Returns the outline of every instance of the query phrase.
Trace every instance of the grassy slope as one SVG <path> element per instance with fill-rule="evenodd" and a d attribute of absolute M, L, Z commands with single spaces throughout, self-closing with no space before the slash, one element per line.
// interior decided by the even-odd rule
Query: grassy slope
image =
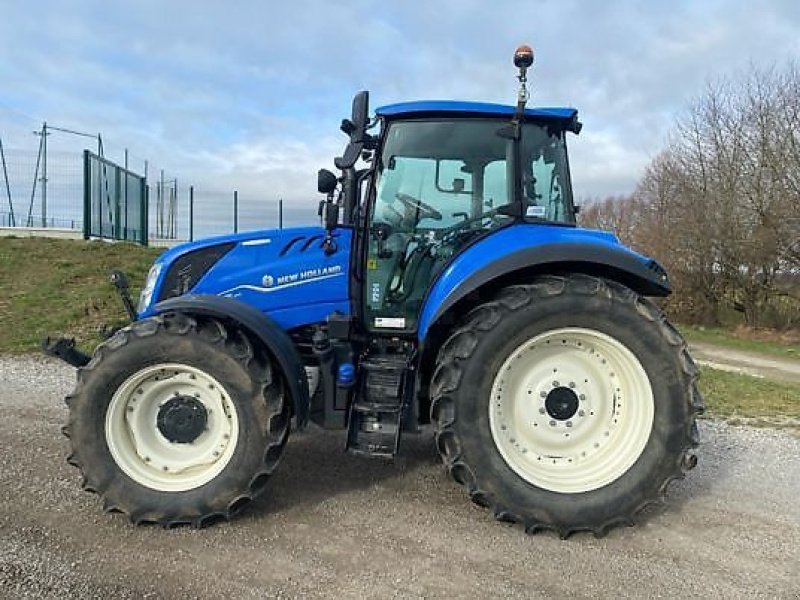
<path fill-rule="evenodd" d="M 102 324 L 117 322 L 125 318 L 121 303 L 108 280 L 110 269 L 119 268 L 127 273 L 135 299 L 150 264 L 161 251 L 128 244 L 34 238 L 30 239 L 0 238 L 0 352 L 15 353 L 39 350 L 43 336 L 59 333 L 77 337 L 84 347 L 91 347 L 99 340 L 98 329 Z"/>

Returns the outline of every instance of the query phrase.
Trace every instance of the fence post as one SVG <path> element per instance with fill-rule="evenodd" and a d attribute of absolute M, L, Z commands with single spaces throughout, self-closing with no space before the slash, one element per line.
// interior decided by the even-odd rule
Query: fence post
<path fill-rule="evenodd" d="M 193 226 L 194 204 L 194 190 L 193 186 L 190 186 L 189 191 L 189 216 L 188 223 L 189 233 L 188 237 L 190 242 L 193 241 Z"/>
<path fill-rule="evenodd" d="M 15 227 L 16 225 L 15 221 L 14 206 L 8 176 L 6 161 L 1 136 L 0 138 L 0 162 L 2 162 L 2 166 L 9 209 L 9 220 L 10 226 Z"/>
<path fill-rule="evenodd" d="M 91 175 L 90 154 L 89 150 L 83 150 L 83 175 L 84 179 L 83 202 L 84 206 L 83 215 L 83 237 L 86 241 L 90 238 L 91 226 Z"/>
<path fill-rule="evenodd" d="M 122 229 L 121 210 L 121 169 L 116 165 L 113 171 L 115 175 L 114 188 L 114 222 L 112 225 L 112 235 L 115 240 L 124 240 L 126 232 Z"/>
<path fill-rule="evenodd" d="M 130 207 L 128 195 L 129 179 L 129 164 L 128 149 L 125 147 L 124 160 L 124 205 L 125 209 L 124 216 L 124 224 L 125 238 L 128 239 L 130 229 L 128 221 L 128 216 Z"/>
<path fill-rule="evenodd" d="M 141 204 L 140 217 L 140 237 L 139 241 L 141 245 L 146 246 L 148 245 L 148 228 L 149 222 L 148 218 L 149 202 L 149 187 L 146 179 L 140 179 L 140 200 Z"/>
<path fill-rule="evenodd" d="M 42 169 L 42 182 L 41 211 L 42 227 L 47 228 L 47 145 L 47 126 L 46 122 L 43 122 L 42 133 L 42 152 L 43 156 Z"/>
<path fill-rule="evenodd" d="M 234 199 L 233 197 L 234 203 L 233 207 L 234 209 L 234 234 L 238 233 L 238 191 L 234 189 Z"/>

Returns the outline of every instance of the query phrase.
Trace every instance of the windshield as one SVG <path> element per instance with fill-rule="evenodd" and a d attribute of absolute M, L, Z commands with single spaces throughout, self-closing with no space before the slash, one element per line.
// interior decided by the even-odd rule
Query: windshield
<path fill-rule="evenodd" d="M 504 220 L 497 212 L 497 208 L 511 203 L 507 156 L 510 141 L 496 134 L 503 124 L 495 120 L 458 119 L 449 121 L 437 120 L 393 123 L 387 133 L 378 169 L 376 202 L 373 220 L 401 226 L 404 230 L 427 229 L 445 229 L 466 221 L 495 216 L 498 221 Z M 563 134 L 550 135 L 546 127 L 527 123 L 523 126 L 521 175 L 526 216 L 556 222 L 572 222 L 571 201 Z M 409 209 L 409 198 L 438 211 L 440 218 L 435 218 L 433 212 L 415 206 Z M 487 222 L 481 227 L 493 225 Z"/>
<path fill-rule="evenodd" d="M 389 125 L 377 165 L 375 197 L 369 220 L 370 237 L 367 261 L 368 298 L 366 304 L 368 316 L 374 317 L 374 326 L 407 329 L 415 327 L 418 310 L 430 282 L 449 259 L 475 237 L 512 221 L 514 212 L 506 210 L 514 203 L 511 167 L 512 140 L 497 134 L 507 121 L 462 118 L 453 120 L 422 120 L 394 122 Z M 573 217 L 563 132 L 554 132 L 540 124 L 525 124 L 522 129 L 520 174 L 525 217 L 539 221 L 573 223 Z"/>

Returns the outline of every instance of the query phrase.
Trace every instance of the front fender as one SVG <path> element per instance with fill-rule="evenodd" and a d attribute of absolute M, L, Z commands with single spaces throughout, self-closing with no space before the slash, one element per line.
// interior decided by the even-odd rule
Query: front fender
<path fill-rule="evenodd" d="M 666 296 L 671 292 L 666 272 L 656 261 L 636 253 L 620 244 L 612 234 L 591 230 L 534 224 L 520 224 L 507 227 L 480 239 L 456 256 L 438 276 L 424 299 L 418 327 L 418 340 L 423 341 L 434 323 L 465 297 L 496 280 L 507 278 L 515 273 L 582 272 L 614 279 L 643 295 Z"/>
<path fill-rule="evenodd" d="M 172 311 L 208 316 L 222 320 L 233 321 L 240 327 L 246 330 L 264 344 L 282 371 L 291 395 L 298 428 L 304 427 L 308 420 L 310 403 L 307 377 L 302 360 L 289 335 L 269 317 L 260 311 L 238 300 L 214 295 L 185 295 L 160 302 L 153 307 L 152 313 L 157 314 Z"/>

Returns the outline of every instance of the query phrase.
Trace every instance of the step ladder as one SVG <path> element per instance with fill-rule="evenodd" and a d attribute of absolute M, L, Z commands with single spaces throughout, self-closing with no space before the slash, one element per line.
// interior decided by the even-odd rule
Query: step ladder
<path fill-rule="evenodd" d="M 407 369 L 407 357 L 403 355 L 383 355 L 364 359 L 360 364 L 360 373 L 359 392 L 350 406 L 348 428 L 347 450 L 354 454 L 387 457 L 393 457 L 398 450 L 404 405 L 403 401 Z"/>

